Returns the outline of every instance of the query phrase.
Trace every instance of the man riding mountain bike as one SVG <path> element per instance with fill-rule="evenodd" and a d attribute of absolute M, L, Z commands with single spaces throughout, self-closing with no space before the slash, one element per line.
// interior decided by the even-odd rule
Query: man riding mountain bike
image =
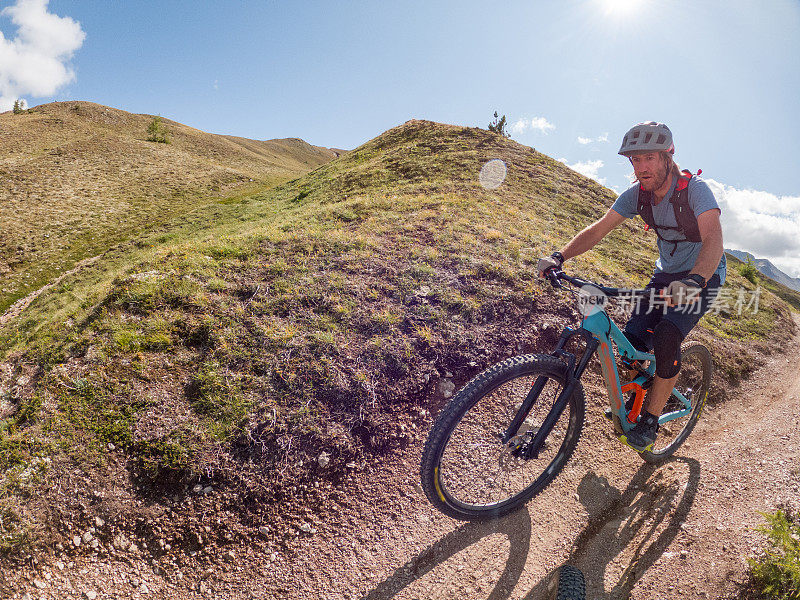
<path fill-rule="evenodd" d="M 659 255 L 652 278 L 646 287 L 655 292 L 637 305 L 623 332 L 637 350 L 655 354 L 656 372 L 638 423 L 626 434 L 626 442 L 638 452 L 651 448 L 657 437 L 658 421 L 673 388 L 681 366 L 681 343 L 711 305 L 726 276 L 726 262 L 723 252 L 723 240 L 719 216 L 721 211 L 708 185 L 688 171 L 681 171 L 673 160 L 674 146 L 671 132 L 665 124 L 644 121 L 626 132 L 618 153 L 628 158 L 633 166 L 636 183 L 621 194 L 602 218 L 582 230 L 560 251 L 539 260 L 537 267 L 540 277 L 553 269 L 560 269 L 564 262 L 591 249 L 624 220 L 639 215 L 656 232 Z"/>

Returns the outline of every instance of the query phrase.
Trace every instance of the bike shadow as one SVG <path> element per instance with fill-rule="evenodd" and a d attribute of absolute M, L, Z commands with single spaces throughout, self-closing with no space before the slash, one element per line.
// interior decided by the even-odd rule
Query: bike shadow
<path fill-rule="evenodd" d="M 526 507 L 505 517 L 482 522 L 470 522 L 462 525 L 426 548 L 415 557 L 396 569 L 393 573 L 360 599 L 362 600 L 386 600 L 394 597 L 400 592 L 458 553 L 488 536 L 499 533 L 507 536 L 510 546 L 508 550 L 508 560 L 503 571 L 494 587 L 487 597 L 487 600 L 499 600 L 507 598 L 509 593 L 517 584 L 524 569 L 530 547 L 531 537 L 531 515 Z"/>
<path fill-rule="evenodd" d="M 582 570 L 587 583 L 587 596 L 596 599 L 627 599 L 636 583 L 663 554 L 679 533 L 695 499 L 700 478 L 700 463 L 695 459 L 679 457 L 657 467 L 646 463 L 639 469 L 624 491 L 619 490 L 591 471 L 584 476 L 578 487 L 578 494 L 589 515 L 589 522 L 574 542 L 572 551 L 566 562 Z M 544 578 L 522 600 L 538 600 L 547 597 L 549 578 Z M 606 590 L 606 580 L 617 580 Z M 686 473 L 681 477 L 679 466 L 684 466 Z"/>

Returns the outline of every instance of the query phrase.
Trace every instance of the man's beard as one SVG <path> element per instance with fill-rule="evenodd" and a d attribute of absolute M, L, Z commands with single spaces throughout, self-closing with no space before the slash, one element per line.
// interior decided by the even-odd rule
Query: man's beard
<path fill-rule="evenodd" d="M 670 174 L 670 170 L 666 165 L 662 165 L 657 172 L 648 174 L 652 176 L 643 180 L 639 179 L 642 188 L 646 191 L 654 191 L 660 189 L 665 183 Z"/>

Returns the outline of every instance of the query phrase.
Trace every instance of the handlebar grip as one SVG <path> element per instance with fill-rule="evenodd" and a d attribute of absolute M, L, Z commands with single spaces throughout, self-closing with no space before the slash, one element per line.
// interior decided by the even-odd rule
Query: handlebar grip
<path fill-rule="evenodd" d="M 548 271 L 546 275 L 550 281 L 552 288 L 559 288 L 563 287 L 560 281 L 557 270 L 553 268 Z"/>

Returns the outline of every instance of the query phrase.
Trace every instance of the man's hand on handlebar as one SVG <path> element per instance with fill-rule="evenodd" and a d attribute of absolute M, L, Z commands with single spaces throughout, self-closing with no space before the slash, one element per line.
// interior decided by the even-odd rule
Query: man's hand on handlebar
<path fill-rule="evenodd" d="M 537 265 L 538 277 L 546 277 L 552 270 L 559 270 L 563 264 L 564 260 L 563 256 L 559 252 L 555 252 L 549 257 L 544 257 L 539 260 Z"/>
<path fill-rule="evenodd" d="M 669 286 L 661 291 L 662 296 L 670 307 L 679 306 L 686 304 L 692 304 L 700 299 L 700 293 L 702 289 L 697 283 L 690 279 L 685 279 L 670 283 Z"/>

